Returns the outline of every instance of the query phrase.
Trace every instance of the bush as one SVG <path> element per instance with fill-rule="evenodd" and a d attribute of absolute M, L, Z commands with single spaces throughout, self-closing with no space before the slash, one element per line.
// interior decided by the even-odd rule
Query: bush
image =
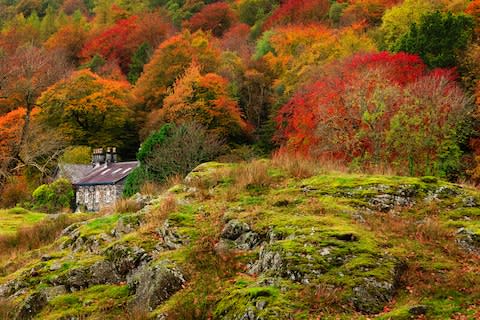
<path fill-rule="evenodd" d="M 45 184 L 38 187 L 32 194 L 33 198 L 34 205 L 37 209 L 46 211 L 50 213 L 59 211 L 66 208 L 70 208 L 74 197 L 74 192 L 73 188 L 71 184 L 68 180 L 64 179 L 59 179 L 50 184 Z"/>
<path fill-rule="evenodd" d="M 141 165 L 135 168 L 128 176 L 125 183 L 123 191 L 123 196 L 129 197 L 140 191 L 141 186 L 146 182 L 150 182 L 155 180 L 152 175 L 146 167 L 146 166 L 141 164 Z"/>
<path fill-rule="evenodd" d="M 213 134 L 208 132 L 206 128 L 196 123 L 188 123 L 180 125 L 166 124 L 157 131 L 149 136 L 142 145 L 137 155 L 137 159 L 140 161 L 141 165 L 137 168 L 128 176 L 123 193 L 126 196 L 130 196 L 140 191 L 141 186 L 148 181 L 152 182 L 163 183 L 168 177 L 179 174 L 183 175 L 189 172 L 199 164 L 213 159 L 224 151 L 224 145 L 223 141 Z"/>

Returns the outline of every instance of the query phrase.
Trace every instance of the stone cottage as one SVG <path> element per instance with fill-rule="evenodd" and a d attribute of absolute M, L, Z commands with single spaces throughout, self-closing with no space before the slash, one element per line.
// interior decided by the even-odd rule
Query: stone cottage
<path fill-rule="evenodd" d="M 117 200 L 121 198 L 125 181 L 127 177 L 138 165 L 138 161 L 124 162 L 116 162 L 116 157 L 115 148 L 107 148 L 107 152 L 103 154 L 103 149 L 95 149 L 92 158 L 93 166 L 90 172 L 81 179 L 73 183 L 76 195 L 76 207 L 88 211 L 99 211 L 100 209 L 114 205 Z"/>

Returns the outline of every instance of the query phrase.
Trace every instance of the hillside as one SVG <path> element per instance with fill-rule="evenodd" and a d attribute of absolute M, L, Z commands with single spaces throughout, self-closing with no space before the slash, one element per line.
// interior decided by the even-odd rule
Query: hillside
<path fill-rule="evenodd" d="M 448 183 L 433 177 L 418 178 L 348 174 L 304 167 L 297 163 L 260 160 L 245 164 L 206 163 L 199 166 L 182 181 L 157 197 L 136 199 L 144 207 L 137 212 L 111 214 L 72 224 L 50 245 L 26 253 L 17 270 L 0 278 L 0 319 L 340 319 L 478 319 L 480 312 L 480 192 L 469 187 Z"/>

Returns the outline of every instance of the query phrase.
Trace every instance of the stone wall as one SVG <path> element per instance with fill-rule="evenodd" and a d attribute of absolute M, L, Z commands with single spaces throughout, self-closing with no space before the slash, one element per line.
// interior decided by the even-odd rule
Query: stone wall
<path fill-rule="evenodd" d="M 117 184 L 115 185 L 99 185 L 81 186 L 77 186 L 76 191 L 76 202 L 77 208 L 88 211 L 98 211 L 103 208 L 113 206 L 117 200 L 121 198 L 123 190 L 123 184 Z"/>

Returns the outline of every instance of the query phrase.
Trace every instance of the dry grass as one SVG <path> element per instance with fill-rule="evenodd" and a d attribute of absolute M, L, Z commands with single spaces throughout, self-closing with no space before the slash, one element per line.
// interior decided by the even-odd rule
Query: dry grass
<path fill-rule="evenodd" d="M 476 285 L 477 275 L 480 271 L 479 257 L 467 253 L 456 244 L 454 232 L 445 227 L 438 215 L 438 208 L 432 206 L 423 217 L 413 216 L 406 214 L 396 215 L 389 213 L 377 213 L 367 216 L 366 226 L 374 232 L 387 243 L 396 243 L 397 247 L 403 248 L 404 258 L 408 265 L 402 276 L 401 281 L 410 295 L 419 297 L 433 295 L 440 287 L 476 295 L 480 294 L 480 286 Z M 446 264 L 454 267 L 439 268 L 438 265 Z"/>
<path fill-rule="evenodd" d="M 115 204 L 115 212 L 120 213 L 132 213 L 136 212 L 141 209 L 141 207 L 139 203 L 133 199 L 129 198 L 130 199 L 122 199 L 118 200 Z"/>
<path fill-rule="evenodd" d="M 272 158 L 272 165 L 284 171 L 291 177 L 300 178 L 300 179 L 310 177 L 321 172 L 324 172 L 323 166 L 320 166 L 318 161 L 314 161 L 313 159 L 309 159 L 305 157 L 283 153 L 275 153 Z"/>
<path fill-rule="evenodd" d="M 241 190 L 258 187 L 267 187 L 272 184 L 273 180 L 269 173 L 268 174 L 269 165 L 266 161 L 257 160 L 252 162 L 241 165 L 230 172 L 231 177 L 234 179 L 234 185 L 231 187 L 238 190 Z"/>
<path fill-rule="evenodd" d="M 163 224 L 170 213 L 174 212 L 178 209 L 178 205 L 176 200 L 174 196 L 170 195 L 161 202 L 159 206 L 151 210 L 146 214 L 145 218 L 145 222 L 142 228 L 145 231 L 151 231 L 155 229 Z"/>
<path fill-rule="evenodd" d="M 332 314 L 338 312 L 341 308 L 345 301 L 343 301 L 341 293 L 342 289 L 323 284 L 313 286 L 306 286 L 300 293 L 303 299 L 307 300 L 310 307 L 310 313 L 321 316 Z"/>
<path fill-rule="evenodd" d="M 140 188 L 140 193 L 143 195 L 155 196 L 160 194 L 163 190 L 164 192 L 164 188 L 162 185 L 155 182 L 150 181 L 146 181 Z"/>
<path fill-rule="evenodd" d="M 10 261 L 10 263 L 0 266 L 0 275 L 10 272 L 16 268 L 15 262 L 17 257 L 21 257 L 26 252 L 30 250 L 36 249 L 53 242 L 58 237 L 62 230 L 73 223 L 84 220 L 86 216 L 78 215 L 79 216 L 71 215 L 61 215 L 54 219 L 46 219 L 32 226 L 22 227 L 13 235 L 0 235 L 0 261 Z"/>
<path fill-rule="evenodd" d="M 14 310 L 15 312 L 14 306 L 12 303 L 5 299 L 1 299 L 0 297 L 0 319 L 13 319 L 14 317 Z"/>

